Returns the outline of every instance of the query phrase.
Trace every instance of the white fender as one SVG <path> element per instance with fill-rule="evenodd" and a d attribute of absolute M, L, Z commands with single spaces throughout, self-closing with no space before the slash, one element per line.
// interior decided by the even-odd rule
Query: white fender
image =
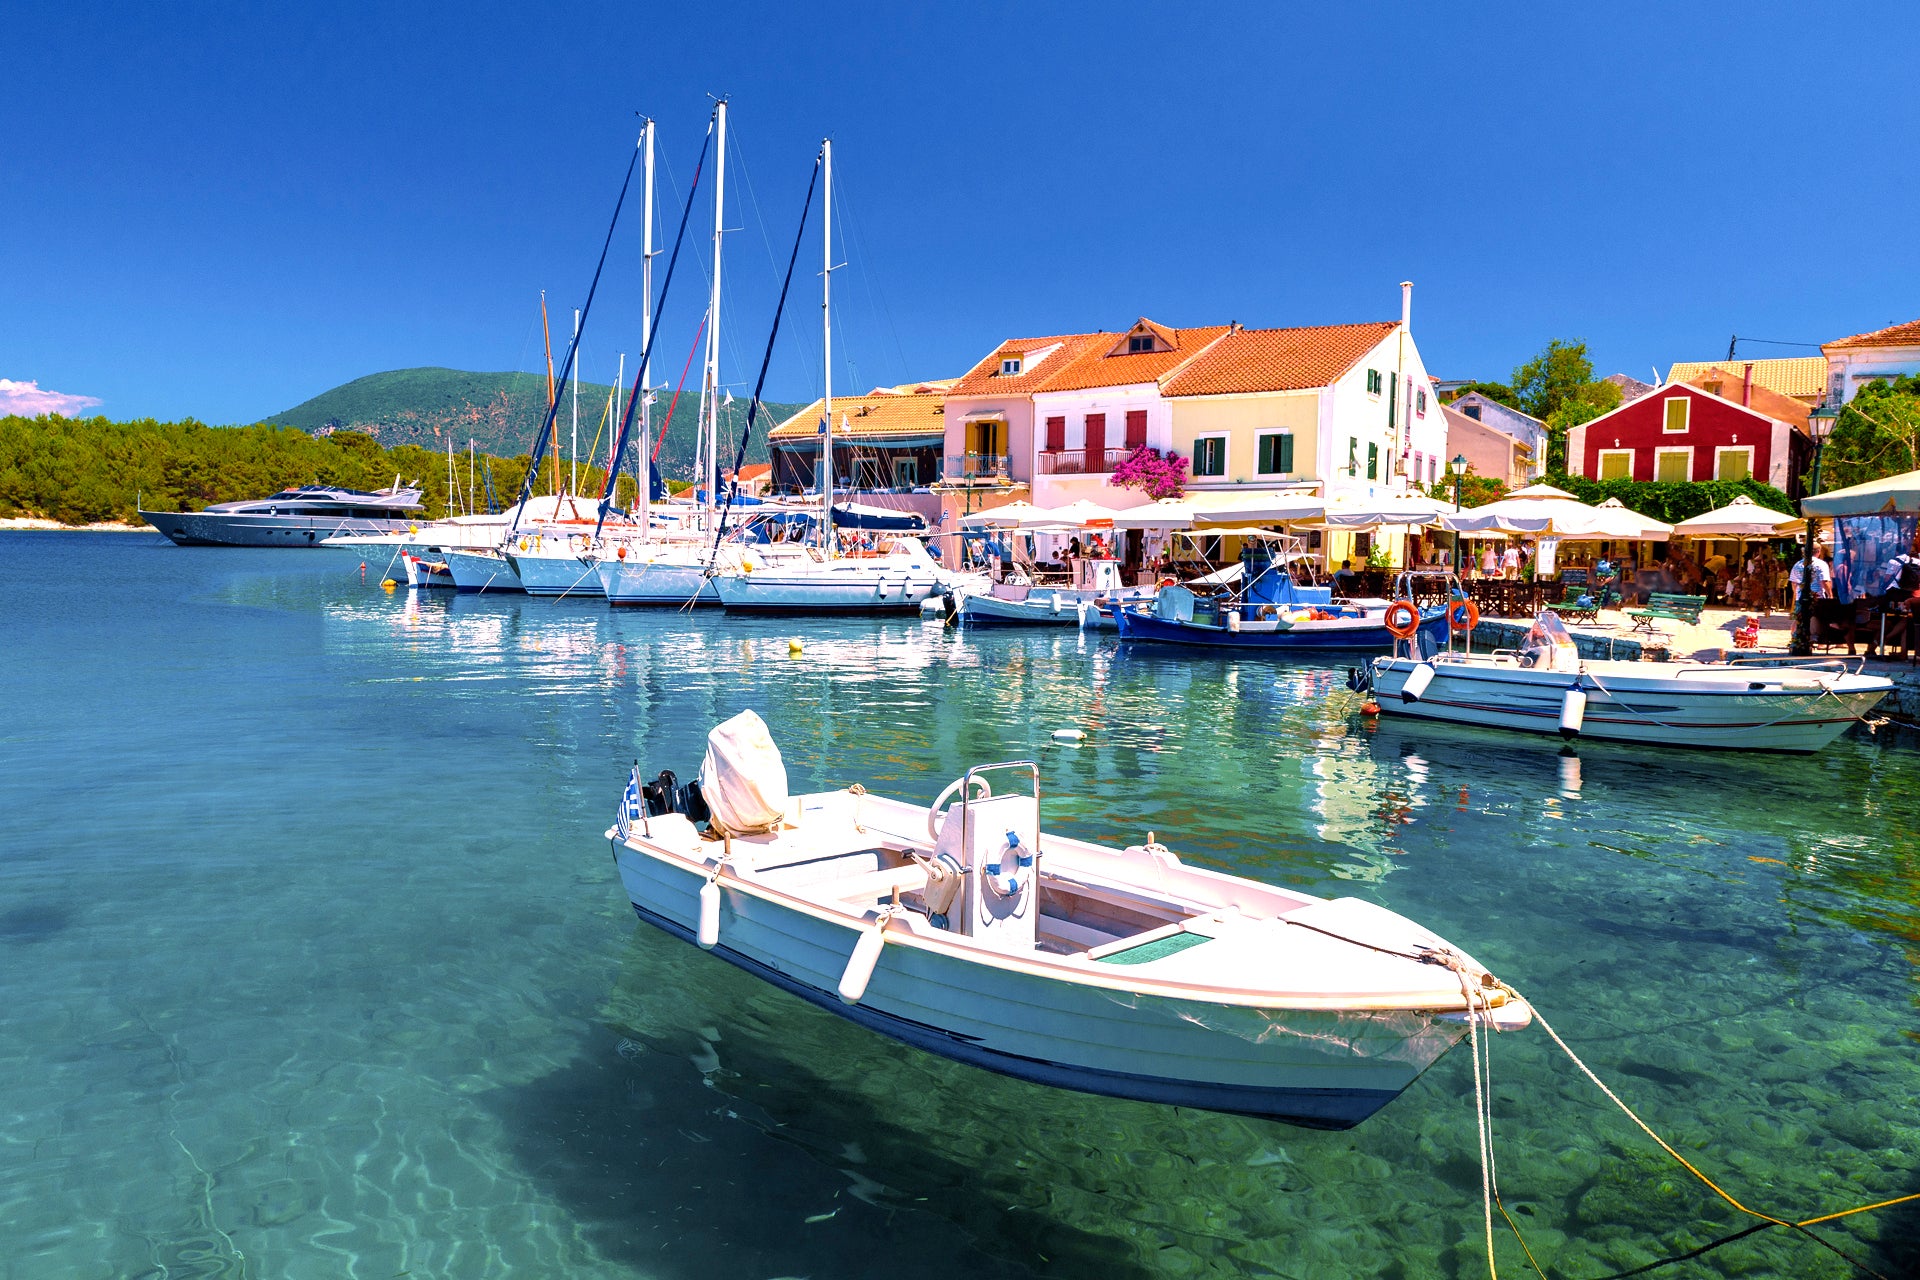
<path fill-rule="evenodd" d="M 1231 632 L 1238 633 L 1241 629 L 1241 616 L 1237 608 L 1230 608 L 1226 615 L 1226 621 L 1227 629 Z"/>
<path fill-rule="evenodd" d="M 1063 602 L 1058 592 L 1053 592 L 1051 603 L 1051 612 L 1056 615 L 1061 614 L 1063 607 Z"/>
<path fill-rule="evenodd" d="M 710 949 L 717 944 L 719 929 L 719 916 L 721 892 L 716 882 L 709 881 L 699 890 L 699 913 L 697 935 L 697 944 L 704 949 Z"/>
<path fill-rule="evenodd" d="M 883 916 L 878 926 L 864 932 L 856 944 L 838 986 L 839 999 L 848 1004 L 858 1003 L 862 998 L 884 948 L 887 922 Z"/>
<path fill-rule="evenodd" d="M 1406 680 L 1400 695 L 1404 703 L 1417 702 L 1427 689 L 1436 675 L 1434 667 L 1430 663 L 1422 662 L 1415 665 Z"/>
<path fill-rule="evenodd" d="M 1583 689 L 1576 685 L 1568 689 L 1564 696 L 1560 718 L 1560 733 L 1566 737 L 1575 737 L 1581 732 L 1588 699 Z"/>

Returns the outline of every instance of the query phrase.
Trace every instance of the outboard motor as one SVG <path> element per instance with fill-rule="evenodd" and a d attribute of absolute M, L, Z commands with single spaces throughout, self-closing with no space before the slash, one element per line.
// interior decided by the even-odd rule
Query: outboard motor
<path fill-rule="evenodd" d="M 642 795 L 648 816 L 659 816 L 670 813 L 680 813 L 696 824 L 707 821 L 711 815 L 697 781 L 679 785 L 676 775 L 671 770 L 663 770 L 654 782 L 642 784 Z"/>

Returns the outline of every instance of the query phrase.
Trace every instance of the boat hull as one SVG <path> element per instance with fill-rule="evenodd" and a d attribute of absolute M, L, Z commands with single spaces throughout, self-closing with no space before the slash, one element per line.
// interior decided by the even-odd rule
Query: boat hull
<path fill-rule="evenodd" d="M 886 947 L 858 1003 L 842 1002 L 836 989 L 865 923 L 824 919 L 722 882 L 715 955 L 830 1012 L 908 1045 L 1017 1078 L 1102 1095 L 1250 1115 L 1318 1128 L 1341 1129 L 1357 1125 L 1392 1100 L 1464 1035 L 1464 1027 L 1418 1011 L 1355 1012 L 1234 1006 L 1078 985 L 973 963 L 952 953 L 897 945 Z M 683 940 L 693 942 L 704 876 L 614 841 L 614 856 L 624 886 L 639 918 Z"/>
<path fill-rule="evenodd" d="M 370 535 L 407 532 L 410 522 L 406 519 L 280 515 L 217 512 L 175 513 L 140 511 L 141 518 L 180 546 L 283 547 L 316 547 L 335 535 Z"/>
<path fill-rule="evenodd" d="M 712 580 L 721 602 L 729 612 L 771 614 L 918 614 L 921 603 L 941 589 L 937 578 L 923 571 L 917 576 L 910 570 L 869 571 L 856 563 L 852 568 L 827 567 L 800 575 L 765 571 L 722 574 Z"/>
<path fill-rule="evenodd" d="M 1881 701 L 1892 688 L 1887 681 L 1863 677 L 1840 677 L 1830 689 L 1796 690 L 1778 685 L 1777 670 L 1753 669 L 1734 679 L 1739 668 L 1702 669 L 1707 678 L 1687 680 L 1615 670 L 1643 664 L 1609 663 L 1605 674 L 1541 671 L 1511 667 L 1490 669 L 1443 661 L 1432 664 L 1436 674 L 1416 702 L 1404 699 L 1403 689 L 1416 664 L 1408 658 L 1381 658 L 1372 663 L 1373 691 L 1382 714 L 1588 739 L 1707 749 L 1812 752 L 1821 749 Z M 1578 735 L 1561 735 L 1561 717 L 1566 693 L 1578 681 L 1587 700 Z"/>
<path fill-rule="evenodd" d="M 1065 589 L 1036 588 L 1023 600 L 1010 600 L 987 594 L 968 593 L 961 596 L 956 613 L 961 622 L 971 625 L 1010 625 L 1078 627 L 1102 625 L 1097 622 L 1083 622 L 1082 605 L 1097 615 L 1096 597 L 1092 594 Z M 1126 599 L 1141 599 L 1145 596 L 1133 596 Z"/>
<path fill-rule="evenodd" d="M 570 596 L 577 597 L 599 597 L 604 595 L 597 559 L 573 555 L 554 556 L 519 554 L 509 551 L 504 555 L 523 589 L 528 595 L 548 597 Z"/>
<path fill-rule="evenodd" d="M 597 566 L 603 595 L 614 605 L 685 607 L 691 605 L 719 605 L 720 599 L 708 578 L 703 564 L 645 561 L 630 557 L 626 560 L 601 560 Z"/>
<path fill-rule="evenodd" d="M 1299 623 L 1287 630 L 1259 631 L 1249 630 L 1235 631 L 1223 626 L 1165 620 L 1133 610 L 1115 610 L 1114 623 L 1123 640 L 1178 645 L 1276 653 L 1381 651 L 1392 649 L 1395 638 L 1380 621 L 1368 619 L 1314 621 Z M 1421 623 L 1421 631 L 1436 647 L 1445 643 L 1447 632 L 1445 615 L 1437 612 Z"/>
<path fill-rule="evenodd" d="M 491 592 L 496 594 L 523 591 L 519 580 L 505 556 L 497 552 L 462 551 L 449 548 L 445 551 L 444 558 L 458 590 L 467 593 Z"/>

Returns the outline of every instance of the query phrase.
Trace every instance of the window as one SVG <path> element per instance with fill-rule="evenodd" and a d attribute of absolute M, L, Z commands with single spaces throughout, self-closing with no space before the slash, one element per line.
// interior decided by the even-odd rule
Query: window
<path fill-rule="evenodd" d="M 1417 416 L 1425 418 L 1427 409 L 1427 391 L 1423 388 L 1417 391 L 1416 398 L 1416 408 Z"/>
<path fill-rule="evenodd" d="M 1467 405 L 1462 410 L 1466 416 L 1476 421 L 1482 421 L 1482 406 L 1476 403 Z"/>
<path fill-rule="evenodd" d="M 1016 356 L 1005 358 L 1001 361 L 1000 370 L 1000 376 L 1017 376 L 1021 374 L 1023 369 L 1023 362 L 1021 357 Z"/>
<path fill-rule="evenodd" d="M 1354 556 L 1364 558 L 1370 556 L 1373 549 L 1373 536 L 1371 532 L 1362 532 L 1354 534 L 1353 548 Z"/>
<path fill-rule="evenodd" d="M 1063 452 L 1066 447 L 1065 440 L 1066 432 L 1064 416 L 1051 416 L 1045 419 L 1045 450 L 1049 452 Z"/>
<path fill-rule="evenodd" d="M 1349 445 L 1348 458 L 1345 470 L 1349 476 L 1358 476 L 1358 463 L 1357 458 L 1358 442 L 1356 438 L 1349 437 Z"/>
<path fill-rule="evenodd" d="M 1667 433 L 1683 433 L 1687 431 L 1689 423 L 1690 400 L 1685 397 L 1668 398 L 1664 404 L 1664 421 L 1663 430 Z"/>
<path fill-rule="evenodd" d="M 1655 472 L 1654 479 L 1658 482 L 1685 482 L 1690 480 L 1692 450 L 1688 448 L 1656 449 Z"/>
<path fill-rule="evenodd" d="M 1127 412 L 1124 444 L 1131 451 L 1147 444 L 1147 410 L 1132 410 Z"/>
<path fill-rule="evenodd" d="M 1427 482 L 1430 487 L 1438 483 L 1439 461 L 1438 457 L 1429 457 L 1427 471 L 1428 471 Z"/>
<path fill-rule="evenodd" d="M 1631 480 L 1633 470 L 1633 450 L 1629 449 L 1601 450 L 1598 457 L 1598 479 L 1602 481 L 1613 480 Z"/>
<path fill-rule="evenodd" d="M 1752 445 L 1716 448 L 1715 467 L 1715 479 L 1722 481 L 1740 481 L 1748 478 L 1752 475 L 1753 455 Z"/>
<path fill-rule="evenodd" d="M 881 468 L 878 459 L 858 459 L 854 461 L 853 487 L 857 489 L 869 490 L 881 488 Z"/>
<path fill-rule="evenodd" d="M 1266 475 L 1283 475 L 1292 473 L 1294 469 L 1294 439 L 1291 432 L 1264 433 L 1258 437 L 1258 473 Z"/>
<path fill-rule="evenodd" d="M 1155 340 L 1153 336 L 1149 335 L 1131 335 L 1128 340 L 1128 350 L 1130 354 L 1151 352 L 1155 350 Z"/>
<path fill-rule="evenodd" d="M 918 485 L 917 467 L 917 458 L 898 458 L 893 461 L 893 479 L 895 488 L 910 489 Z"/>
<path fill-rule="evenodd" d="M 1379 371 L 1369 368 L 1366 374 L 1366 391 L 1372 395 L 1379 395 L 1382 390 L 1382 377 Z"/>
<path fill-rule="evenodd" d="M 1378 472 L 1379 450 L 1378 445 L 1370 442 L 1367 447 L 1367 478 L 1371 480 L 1379 478 Z"/>
<path fill-rule="evenodd" d="M 1221 477 L 1225 475 L 1226 467 L 1227 438 L 1223 436 L 1196 437 L 1194 444 L 1192 472 L 1196 477 Z"/>

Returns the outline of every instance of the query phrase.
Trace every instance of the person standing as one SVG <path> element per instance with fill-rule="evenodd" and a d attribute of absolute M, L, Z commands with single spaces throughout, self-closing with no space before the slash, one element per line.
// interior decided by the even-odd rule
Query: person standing
<path fill-rule="evenodd" d="M 1494 545 L 1490 542 L 1484 545 L 1480 561 L 1480 572 L 1482 577 L 1487 578 L 1497 577 L 1499 570 L 1499 555 Z"/>
<path fill-rule="evenodd" d="M 1520 558 L 1519 552 L 1516 546 L 1510 543 L 1502 554 L 1500 560 L 1502 576 L 1508 580 L 1517 580 L 1519 576 Z"/>
<path fill-rule="evenodd" d="M 1814 599 L 1831 599 L 1833 594 L 1833 581 L 1831 567 L 1824 558 L 1824 549 L 1816 547 L 1811 563 L 1811 591 Z M 1798 610 L 1803 578 L 1808 562 L 1796 560 L 1789 571 L 1788 580 L 1792 589 L 1794 609 Z"/>

